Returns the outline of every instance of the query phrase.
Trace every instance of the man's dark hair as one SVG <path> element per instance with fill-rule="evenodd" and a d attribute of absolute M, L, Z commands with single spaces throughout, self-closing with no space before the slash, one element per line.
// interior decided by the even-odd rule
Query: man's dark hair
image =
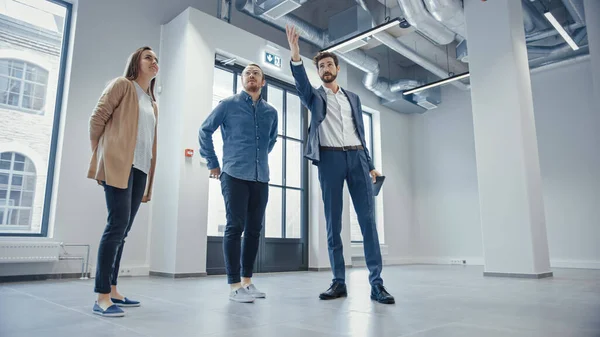
<path fill-rule="evenodd" d="M 319 61 L 325 58 L 331 57 L 334 61 L 335 66 L 337 67 L 339 63 L 338 58 L 336 55 L 330 52 L 319 52 L 313 59 L 314 66 L 315 65 L 318 69 L 318 65 Z"/>

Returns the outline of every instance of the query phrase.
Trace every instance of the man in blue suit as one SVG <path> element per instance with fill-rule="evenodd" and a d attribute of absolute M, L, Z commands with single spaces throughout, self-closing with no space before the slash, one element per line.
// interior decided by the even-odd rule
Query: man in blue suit
<path fill-rule="evenodd" d="M 312 161 L 318 168 L 326 219 L 329 257 L 334 277 L 332 284 L 328 290 L 320 294 L 320 299 L 325 300 L 348 296 L 345 281 L 345 266 L 341 236 L 344 182 L 347 182 L 362 233 L 366 263 L 369 270 L 369 281 L 371 285 L 371 299 L 387 305 L 395 302 L 394 297 L 384 288 L 381 276 L 382 261 L 375 218 L 374 199 L 372 185 L 379 174 L 375 169 L 365 143 L 364 129 L 360 99 L 357 95 L 342 88 L 337 84 L 336 79 L 339 69 L 338 60 L 335 54 L 324 52 L 315 56 L 314 61 L 323 85 L 317 89 L 311 86 L 300 57 L 298 40 L 299 36 L 294 27 L 287 26 L 286 31 L 291 53 L 291 67 L 297 89 L 302 102 L 310 111 L 312 115 L 305 152 L 305 157 Z"/>

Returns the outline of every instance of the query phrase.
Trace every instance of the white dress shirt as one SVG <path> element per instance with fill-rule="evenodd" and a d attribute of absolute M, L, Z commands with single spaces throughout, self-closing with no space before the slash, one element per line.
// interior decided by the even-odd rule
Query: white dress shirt
<path fill-rule="evenodd" d="M 347 98 L 340 86 L 336 94 L 330 89 L 323 87 L 327 95 L 327 111 L 324 121 L 320 124 L 319 131 L 320 145 L 328 147 L 359 146 L 361 143 L 352 115 L 351 107 Z M 303 61 L 292 61 L 292 65 L 302 65 Z"/>
<path fill-rule="evenodd" d="M 340 86 L 336 94 L 329 88 L 323 87 L 327 95 L 327 112 L 325 118 L 319 128 L 320 145 L 330 147 L 356 146 L 361 144 L 353 118 L 350 104 L 346 96 Z"/>

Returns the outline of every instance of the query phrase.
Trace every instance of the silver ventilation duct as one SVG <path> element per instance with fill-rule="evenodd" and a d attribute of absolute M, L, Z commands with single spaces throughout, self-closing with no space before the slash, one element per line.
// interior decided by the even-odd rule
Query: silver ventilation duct
<path fill-rule="evenodd" d="M 541 30 L 527 35 L 526 38 L 526 42 L 530 42 L 542 40 L 549 37 L 559 35 L 558 31 L 554 28 L 548 28 L 550 29 Z M 568 26 L 563 27 L 567 32 L 571 32 L 584 27 L 585 25 L 581 23 L 575 23 Z"/>
<path fill-rule="evenodd" d="M 424 3 L 427 9 L 435 19 L 452 31 L 458 36 L 461 41 L 467 38 L 464 12 L 461 0 L 424 0 Z"/>
<path fill-rule="evenodd" d="M 285 30 L 285 26 L 288 24 L 293 25 L 301 32 L 301 35 L 304 39 L 312 44 L 322 48 L 327 44 L 327 34 L 322 30 L 312 25 L 292 14 L 288 14 L 283 16 L 278 19 L 273 19 L 265 16 L 263 11 L 260 8 L 253 5 L 253 0 L 236 0 L 235 5 L 237 10 L 247 14 L 279 29 Z M 302 3 L 306 2 L 308 0 L 304 0 Z"/>
<path fill-rule="evenodd" d="M 395 10 L 422 35 L 434 43 L 445 45 L 454 41 L 455 36 L 460 43 L 457 47 L 457 55 L 464 62 L 468 60 L 467 40 L 464 31 L 464 13 L 460 0 L 397 0 L 399 5 Z M 434 108 L 441 98 L 439 90 L 427 90 L 411 97 L 403 97 L 402 91 L 421 85 L 417 80 L 401 80 L 391 81 L 380 76 L 380 66 L 378 61 L 359 48 L 345 53 L 336 52 L 339 58 L 365 73 L 363 83 L 366 88 L 381 98 L 381 104 L 404 113 L 425 112 L 418 105 L 426 109 Z M 329 33 L 289 13 L 277 18 L 267 15 L 265 9 L 255 5 L 262 0 L 234 0 L 236 9 L 276 28 L 284 31 L 287 24 L 296 25 L 303 40 L 320 48 L 324 48 L 331 44 Z M 448 77 L 447 71 L 410 48 L 385 31 L 376 34 L 372 37 L 440 78 Z M 524 24 L 526 33 L 526 42 L 538 41 L 558 34 L 528 0 L 522 0 Z M 571 57 L 584 54 L 589 49 L 586 44 L 574 53 L 566 43 L 558 46 L 528 46 L 529 54 L 540 54 L 540 58 L 534 58 L 529 61 L 530 69 L 558 62 Z M 585 26 L 582 0 L 561 0 L 576 23 L 566 26 L 567 31 L 574 31 Z M 385 12 L 378 7 L 370 11 L 365 0 L 356 0 L 357 4 L 372 17 L 372 25 L 378 22 L 373 16 L 374 12 L 378 18 Z M 279 2 L 291 1 L 301 5 L 309 0 L 263 0 L 262 3 L 268 1 L 270 6 Z M 584 28 L 575 33 L 574 39 L 578 44 L 587 36 Z M 459 81 L 450 84 L 468 91 L 469 86 Z"/>
<path fill-rule="evenodd" d="M 353 50 L 346 53 L 336 53 L 336 55 L 350 65 L 366 73 L 363 82 L 365 87 L 381 98 L 384 104 L 398 101 L 400 104 L 405 103 L 400 111 L 404 113 L 421 113 L 426 111 L 407 101 L 401 92 L 391 92 L 389 80 L 378 76 L 380 70 L 378 61 L 361 50 Z M 252 0 L 236 0 L 235 5 L 237 10 L 254 17 L 264 22 L 280 29 L 285 30 L 286 24 L 291 24 L 295 26 L 299 29 L 301 37 L 306 41 L 323 49 L 328 43 L 328 34 L 324 31 L 291 14 L 288 14 L 278 19 L 273 19 L 263 16 L 260 10 L 255 7 Z M 385 32 L 377 33 L 376 38 L 380 38 L 396 46 L 396 51 L 401 50 L 406 52 L 405 56 L 437 75 L 443 78 L 448 76 L 446 72 L 433 63 L 427 60 L 399 42 L 391 35 Z M 466 90 L 469 87 L 459 82 L 453 82 L 454 85 Z"/>
<path fill-rule="evenodd" d="M 557 46 L 549 47 L 540 46 L 538 47 L 528 47 L 528 52 L 533 53 L 542 54 L 543 56 L 536 58 L 534 58 L 529 61 L 529 65 L 531 69 L 547 64 L 562 60 L 567 57 L 581 55 L 589 51 L 588 45 L 579 46 L 580 48 L 575 52 L 566 42 Z M 587 37 L 587 32 L 586 28 L 583 28 L 576 33 L 573 39 L 578 45 Z"/>
<path fill-rule="evenodd" d="M 570 46 L 566 43 L 563 43 L 556 46 L 528 46 L 527 49 L 528 53 L 540 54 L 551 55 L 559 53 L 564 53 L 568 52 L 572 50 Z M 587 36 L 587 29 L 582 27 L 573 37 L 573 41 L 581 48 L 580 44 Z"/>
<path fill-rule="evenodd" d="M 565 7 L 575 22 L 581 24 L 585 24 L 585 20 L 584 7 L 583 0 L 562 0 L 562 2 Z"/>
<path fill-rule="evenodd" d="M 454 41 L 456 34 L 447 28 L 433 17 L 431 15 L 427 10 L 422 0 L 397 0 L 399 5 L 404 13 L 406 20 L 422 34 L 438 45 L 447 45 Z"/>
<path fill-rule="evenodd" d="M 412 80 L 408 79 L 410 80 L 401 80 L 394 82 L 396 83 L 391 84 L 390 89 L 393 92 L 404 91 L 417 87 L 424 85 L 425 83 L 416 80 Z"/>

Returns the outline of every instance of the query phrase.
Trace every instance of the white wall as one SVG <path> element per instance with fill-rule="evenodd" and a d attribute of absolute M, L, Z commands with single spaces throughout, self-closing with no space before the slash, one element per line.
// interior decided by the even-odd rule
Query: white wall
<path fill-rule="evenodd" d="M 164 45 L 177 46 L 177 49 L 165 49 L 161 56 L 170 72 L 158 81 L 163 89 L 161 110 L 167 113 L 161 117 L 169 126 L 159 126 L 160 137 L 183 139 L 159 146 L 159 156 L 175 153 L 168 161 L 174 163 L 171 171 L 164 167 L 157 171 L 157 187 L 155 193 L 161 201 L 177 189 L 177 202 L 168 202 L 170 208 L 177 207 L 179 212 L 174 216 L 171 210 L 162 207 L 163 202 L 158 200 L 153 210 L 153 225 L 156 229 L 152 236 L 152 256 L 162 254 L 164 238 L 154 235 L 173 227 L 178 233 L 175 242 L 165 243 L 176 246 L 175 267 L 167 270 L 156 269 L 152 258 L 151 271 L 175 273 L 204 273 L 206 257 L 206 233 L 208 217 L 208 195 L 209 183 L 205 165 L 199 165 L 199 158 L 189 161 L 176 157 L 182 154 L 184 148 L 198 149 L 198 127 L 210 112 L 213 92 L 214 55 L 218 52 L 235 58 L 240 65 L 255 62 L 262 66 L 266 74 L 289 83 L 294 83 L 289 66 L 290 52 L 283 47 L 263 38 L 222 22 L 200 11 L 190 9 L 165 27 Z M 321 202 L 320 192 L 317 199 L 311 200 L 309 264 L 311 268 L 329 267 L 324 229 L 325 225 Z M 268 43 L 278 48 L 278 53 L 284 61 L 280 70 L 262 63 L 263 53 Z M 310 58 L 303 57 L 308 75 L 314 85 L 321 83 Z M 310 164 L 311 178 L 309 183 L 311 191 L 320 191 L 314 172 L 316 168 Z M 346 228 L 342 235 L 350 245 L 350 229 Z M 346 75 L 342 73 L 339 77 L 340 84 L 346 86 Z M 351 259 L 350 248 L 344 252 L 349 265 Z M 175 83 L 174 78 L 185 84 L 185 90 Z M 195 233 L 179 234 L 182 228 Z M 179 53 L 185 55 L 183 60 L 177 59 Z M 217 36 L 212 33 L 214 29 L 222 33 Z M 194 238 L 193 246 L 189 244 L 190 238 Z M 187 263 L 187 268 L 182 268 L 181 263 Z M 183 117 L 174 117 L 178 113 Z M 161 243 L 155 247 L 154 242 Z"/>
<path fill-rule="evenodd" d="M 377 221 L 383 220 L 385 241 L 387 256 L 384 256 L 385 263 L 394 264 L 404 262 L 411 254 L 411 225 L 413 221 L 413 207 L 412 192 L 413 186 L 410 162 L 411 145 L 410 115 L 403 114 L 389 109 L 379 104 L 380 99 L 362 85 L 364 73 L 352 67 L 346 67 L 343 71 L 348 71 L 348 89 L 359 95 L 363 105 L 379 111 L 379 121 L 374 118 L 374 129 L 380 128 L 380 140 L 374 142 L 374 149 L 380 148 L 380 153 L 375 158 L 376 169 L 387 177 L 378 198 L 383 214 Z"/>
<path fill-rule="evenodd" d="M 103 191 L 95 182 L 86 178 L 90 155 L 88 131 L 88 119 L 102 91 L 111 79 L 123 74 L 128 56 L 138 47 L 147 45 L 159 52 L 161 25 L 167 23 L 190 5 L 214 16 L 217 11 L 217 1 L 177 0 L 128 0 L 126 4 L 119 0 L 74 0 L 74 18 L 67 73 L 66 88 L 58 147 L 55 185 L 53 198 L 54 210 L 51 215 L 50 224 L 51 239 L 69 244 L 91 244 L 90 267 L 93 273 L 96 260 L 98 244 L 106 222 L 106 209 Z M 142 205 L 127 241 L 121 265 L 132 270 L 132 274 L 144 274 L 148 272 L 149 260 L 149 242 L 150 205 Z M 0 275 L 18 275 L 79 272 L 80 264 L 76 262 L 61 262 L 56 264 L 17 264 L 3 265 L 0 269 Z M 282 44 L 286 41 L 285 33 L 238 12 L 233 6 L 231 24 Z M 313 48 L 301 41 L 302 49 L 312 52 Z M 73 249 L 73 254 L 82 251 Z"/>
<path fill-rule="evenodd" d="M 534 72 L 531 76 L 547 226 L 551 263 L 553 267 L 591 267 L 600 268 L 600 247 L 596 242 L 600 236 L 598 200 L 600 195 L 600 155 L 598 151 L 600 118 L 594 105 L 590 61 L 586 61 L 556 69 Z M 416 244 L 414 251 L 415 260 L 419 262 L 446 263 L 452 258 L 466 258 L 468 263 L 481 264 L 483 260 L 472 121 L 470 95 L 447 85 L 443 90 L 443 101 L 440 107 L 423 115 L 415 115 L 412 119 L 413 143 L 412 148 L 413 160 L 415 211 L 414 234 L 412 238 Z"/>

